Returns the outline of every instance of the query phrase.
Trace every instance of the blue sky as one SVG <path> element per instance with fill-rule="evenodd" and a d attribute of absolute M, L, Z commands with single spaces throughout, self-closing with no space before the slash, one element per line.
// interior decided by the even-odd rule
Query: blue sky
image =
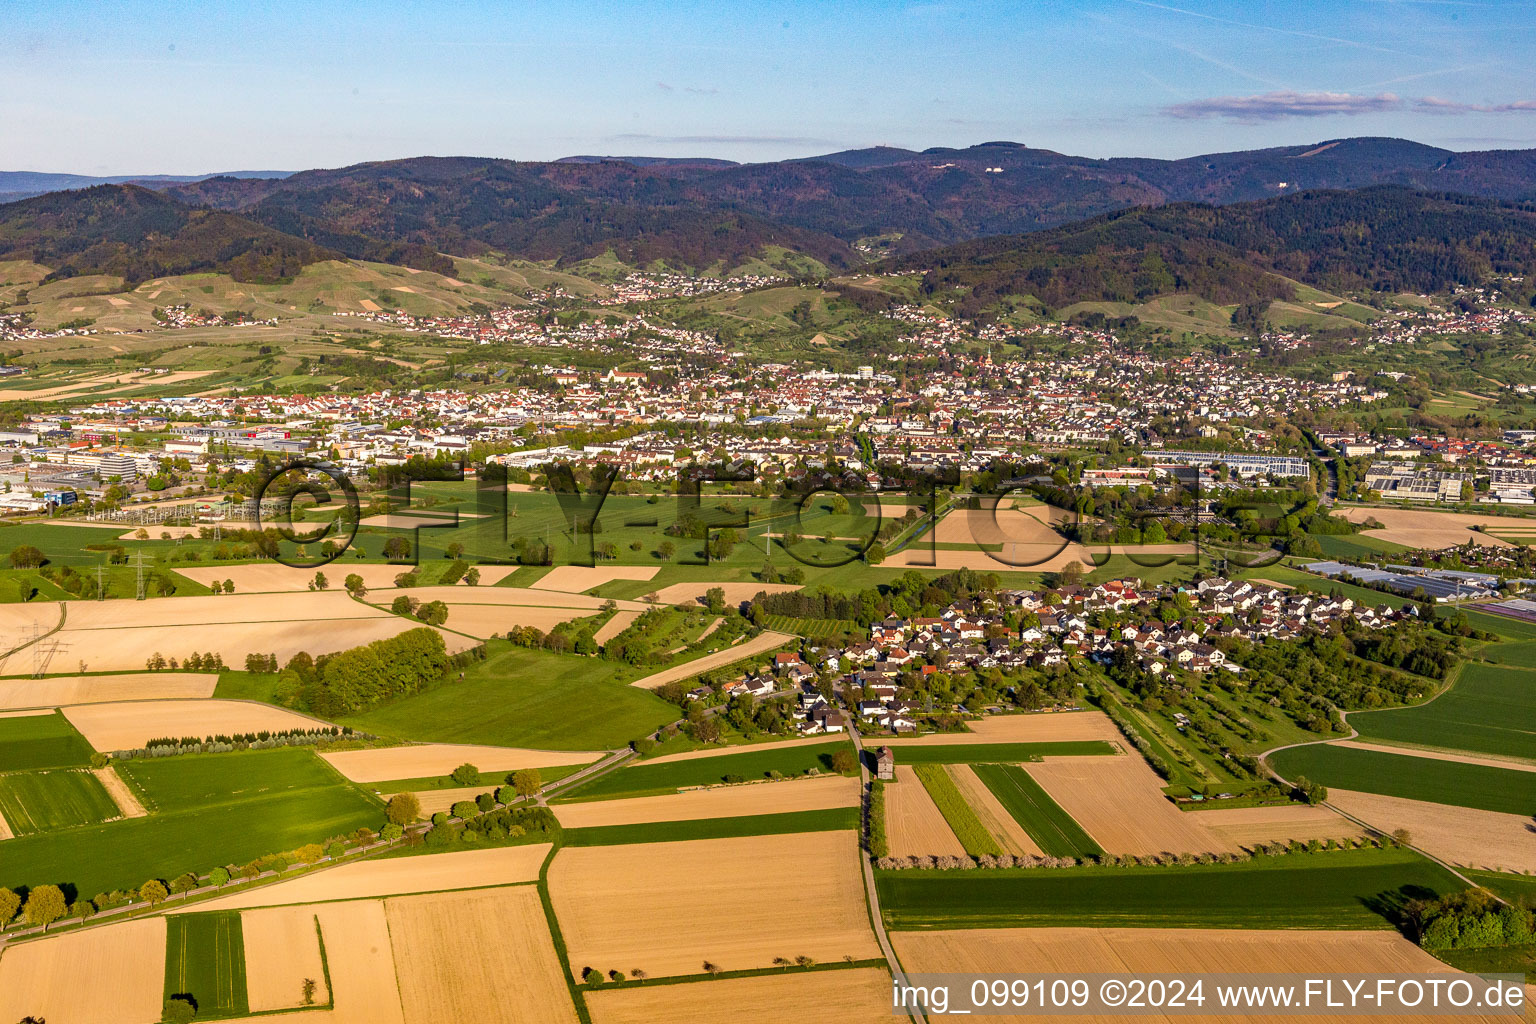
<path fill-rule="evenodd" d="M 1296 0 L 1236 3 L 1134 0 L 1036 2 L 614 3 L 360 4 L 122 2 L 109 4 L 8 0 L 0 9 L 0 169 L 106 174 L 329 166 L 422 154 L 547 159 L 576 153 L 698 155 L 756 162 L 877 144 L 919 148 L 1006 139 L 1074 154 L 1172 157 L 1358 135 L 1392 135 L 1457 149 L 1536 148 L 1536 10 L 1525 0 Z"/>

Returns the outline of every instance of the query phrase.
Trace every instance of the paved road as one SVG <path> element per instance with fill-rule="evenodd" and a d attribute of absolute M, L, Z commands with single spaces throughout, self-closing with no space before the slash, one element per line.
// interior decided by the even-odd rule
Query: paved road
<path fill-rule="evenodd" d="M 539 792 L 536 802 L 540 805 L 546 804 L 549 797 L 564 789 L 621 766 L 636 755 L 633 749 L 627 747 L 612 751 L 604 758 L 578 771 L 546 785 Z"/>

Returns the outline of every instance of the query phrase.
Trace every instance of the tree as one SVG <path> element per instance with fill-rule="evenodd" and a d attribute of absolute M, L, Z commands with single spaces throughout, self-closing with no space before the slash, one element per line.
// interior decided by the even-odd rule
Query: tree
<path fill-rule="evenodd" d="M 223 582 L 223 592 L 228 595 L 231 595 L 235 593 L 235 585 L 233 579 L 225 579 Z"/>
<path fill-rule="evenodd" d="M 167 1024 L 189 1024 L 195 1019 L 196 1009 L 190 999 L 182 996 L 178 996 L 164 1001 L 162 1019 Z"/>
<path fill-rule="evenodd" d="M 710 614 L 721 615 L 726 611 L 725 591 L 719 586 L 707 589 L 705 597 Z"/>
<path fill-rule="evenodd" d="M 477 586 L 481 580 L 479 568 L 471 567 L 465 573 L 463 579 L 467 586 Z"/>
<path fill-rule="evenodd" d="M 663 560 L 670 560 L 674 556 L 676 548 L 674 543 L 669 540 L 663 540 L 659 544 L 656 550 L 657 555 Z"/>
<path fill-rule="evenodd" d="M 314 1005 L 317 986 L 316 980 L 312 978 L 304 978 L 302 985 L 302 1004 L 307 1006 Z"/>
<path fill-rule="evenodd" d="M 521 797 L 530 797 L 536 794 L 542 787 L 542 780 L 540 772 L 536 769 L 529 768 L 512 772 L 511 783 L 515 792 Z"/>
<path fill-rule="evenodd" d="M 1085 573 L 1083 563 L 1073 560 L 1057 572 L 1057 588 L 1081 584 Z"/>
<path fill-rule="evenodd" d="M 11 550 L 9 557 L 10 564 L 14 568 L 37 568 L 43 565 L 47 560 L 45 555 L 37 547 L 30 545 L 19 545 Z"/>
<path fill-rule="evenodd" d="M 1406 828 L 1398 828 L 1392 832 L 1392 838 L 1398 845 L 1407 846 L 1411 844 L 1411 832 Z"/>
<path fill-rule="evenodd" d="M 847 749 L 839 749 L 831 755 L 831 764 L 832 770 L 840 774 L 850 774 L 857 769 L 857 760 L 853 752 Z"/>
<path fill-rule="evenodd" d="M 363 578 L 359 574 L 351 573 L 346 576 L 344 580 L 344 587 L 348 593 L 354 597 L 360 598 L 366 595 L 367 591 Z"/>
<path fill-rule="evenodd" d="M 391 797 L 386 806 L 386 819 L 391 824 L 402 826 L 415 822 L 421 815 L 421 808 L 419 798 L 413 793 L 406 792 L 397 794 Z"/>
<path fill-rule="evenodd" d="M 41 925 L 45 932 L 49 925 L 63 916 L 67 908 L 67 901 L 57 885 L 45 884 L 32 889 L 29 893 L 25 908 L 26 921 L 32 925 Z"/>
<path fill-rule="evenodd" d="M 873 542 L 866 550 L 864 554 L 864 558 L 867 564 L 874 565 L 878 565 L 883 563 L 887 557 L 887 553 L 883 544 L 879 542 Z"/>
<path fill-rule="evenodd" d="M 209 874 L 210 883 L 216 886 L 224 886 L 230 881 L 230 872 L 225 866 L 219 866 L 212 869 Z"/>
<path fill-rule="evenodd" d="M 387 539 L 383 547 L 383 553 L 385 558 L 390 561 L 401 561 L 409 557 L 411 546 L 409 541 L 403 537 L 393 536 Z"/>
<path fill-rule="evenodd" d="M 169 893 L 165 884 L 157 879 L 150 879 L 141 885 L 138 891 L 140 901 L 148 903 L 153 907 L 157 906 L 166 899 Z"/>
<path fill-rule="evenodd" d="M 323 571 L 317 571 L 313 580 L 314 589 L 320 591 L 324 591 L 328 589 L 329 585 L 329 579 Z"/>
<path fill-rule="evenodd" d="M 15 917 L 20 908 L 22 901 L 18 894 L 7 888 L 0 887 L 0 929 L 6 927 Z"/>
<path fill-rule="evenodd" d="M 474 764 L 464 763 L 453 770 L 450 775 L 450 779 L 461 787 L 471 787 L 479 784 L 480 776 L 480 771 Z"/>

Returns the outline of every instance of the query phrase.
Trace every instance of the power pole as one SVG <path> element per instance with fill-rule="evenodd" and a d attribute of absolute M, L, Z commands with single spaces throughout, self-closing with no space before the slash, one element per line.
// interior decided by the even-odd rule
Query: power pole
<path fill-rule="evenodd" d="M 96 572 L 98 587 L 98 600 L 103 600 L 105 595 L 104 573 L 105 565 L 99 564 L 96 568 Z"/>
<path fill-rule="evenodd" d="M 135 552 L 136 586 L 136 600 L 145 600 L 146 596 L 144 565 L 144 556 L 142 551 Z"/>

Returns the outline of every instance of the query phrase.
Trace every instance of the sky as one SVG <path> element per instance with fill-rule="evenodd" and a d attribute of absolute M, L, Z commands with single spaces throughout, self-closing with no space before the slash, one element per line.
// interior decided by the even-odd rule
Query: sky
<path fill-rule="evenodd" d="M 1006 140 L 1077 155 L 1173 157 L 1366 135 L 1395 136 L 1456 150 L 1536 148 L 1536 17 L 1530 0 L 1253 0 L 1232 3 L 1137 0 L 970 2 L 581 2 L 378 3 L 80 2 L 6 0 L 0 7 L 0 169 L 108 175 L 324 167 L 419 155 L 469 155 L 541 160 L 576 154 L 704 156 L 756 163 L 881 144 L 916 149 Z"/>

